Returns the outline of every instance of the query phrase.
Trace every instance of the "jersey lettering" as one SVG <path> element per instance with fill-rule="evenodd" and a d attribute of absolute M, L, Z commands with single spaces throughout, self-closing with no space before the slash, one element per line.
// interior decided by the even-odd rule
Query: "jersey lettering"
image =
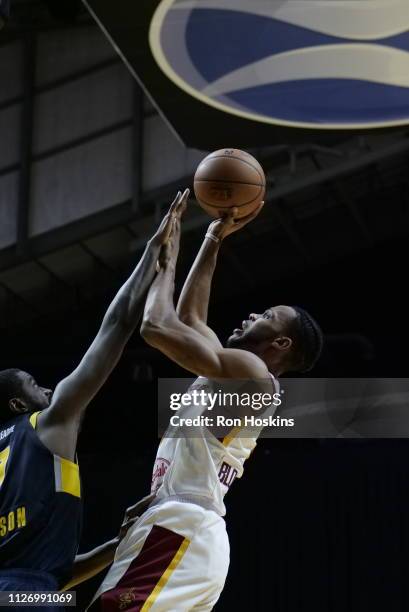
<path fill-rule="evenodd" d="M 2 440 L 9 436 L 10 434 L 14 432 L 15 425 L 12 426 L 4 430 L 0 431 L 0 440 Z"/>
<path fill-rule="evenodd" d="M 4 449 L 4 450 L 0 452 L 0 488 L 4 480 L 7 462 L 9 458 L 10 452 L 10 448 L 9 446 Z"/>
<path fill-rule="evenodd" d="M 220 482 L 229 488 L 234 481 L 238 473 L 238 471 L 226 462 L 223 462 L 219 471 L 218 477 Z"/>
<path fill-rule="evenodd" d="M 26 506 L 21 506 L 5 515 L 0 516 L 0 538 L 4 537 L 14 530 L 19 529 L 26 527 L 27 523 L 26 514 Z"/>

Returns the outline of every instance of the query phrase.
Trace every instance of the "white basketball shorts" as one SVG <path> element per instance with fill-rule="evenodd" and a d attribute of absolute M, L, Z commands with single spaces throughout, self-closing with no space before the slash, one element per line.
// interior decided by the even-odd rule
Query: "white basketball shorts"
<path fill-rule="evenodd" d="M 118 547 L 114 562 L 92 602 L 88 610 L 104 612 L 167 612 L 210 611 L 217 601 L 224 586 L 229 564 L 229 544 L 224 520 L 213 511 L 191 503 L 169 500 L 148 509 L 130 529 Z"/>

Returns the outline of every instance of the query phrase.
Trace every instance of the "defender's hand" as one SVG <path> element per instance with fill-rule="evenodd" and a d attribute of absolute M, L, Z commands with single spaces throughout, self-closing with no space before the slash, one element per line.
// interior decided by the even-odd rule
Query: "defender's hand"
<path fill-rule="evenodd" d="M 226 216 L 211 223 L 206 234 L 210 234 L 221 241 L 227 236 L 241 229 L 255 218 L 261 211 L 264 205 L 264 200 L 252 213 L 244 217 L 235 220 L 238 210 L 236 207 L 230 209 Z"/>
<path fill-rule="evenodd" d="M 187 198 L 189 191 L 188 189 L 182 194 L 179 190 L 168 211 L 164 217 L 159 227 L 151 239 L 151 243 L 156 246 L 162 246 L 168 242 L 172 229 L 175 215 L 180 213 L 180 209 L 182 205 L 186 206 Z M 185 196 L 187 190 L 187 196 Z"/>
<path fill-rule="evenodd" d="M 150 504 L 155 498 L 157 494 L 152 494 L 143 498 L 134 505 L 128 508 L 125 512 L 123 523 L 122 523 L 118 537 L 118 541 L 121 541 L 125 536 L 129 529 L 139 518 L 143 514 Z"/>
<path fill-rule="evenodd" d="M 170 261 L 175 262 L 178 256 L 181 230 L 181 218 L 186 209 L 190 190 L 186 189 L 183 194 L 178 197 L 177 202 L 172 214 L 173 219 L 168 239 L 162 247 L 159 259 L 159 267 L 165 269 Z"/>

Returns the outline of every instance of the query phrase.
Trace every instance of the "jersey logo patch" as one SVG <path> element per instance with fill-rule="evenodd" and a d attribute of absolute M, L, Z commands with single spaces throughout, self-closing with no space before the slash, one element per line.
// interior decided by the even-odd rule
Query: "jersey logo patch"
<path fill-rule="evenodd" d="M 157 492 L 157 491 L 162 484 L 165 475 L 171 463 L 168 460 L 161 457 L 157 457 L 155 463 L 153 471 L 151 487 L 151 492 L 153 493 Z"/>

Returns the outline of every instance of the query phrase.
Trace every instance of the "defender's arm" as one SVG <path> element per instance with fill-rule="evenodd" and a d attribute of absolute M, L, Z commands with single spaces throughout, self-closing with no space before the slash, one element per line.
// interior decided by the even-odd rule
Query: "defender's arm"
<path fill-rule="evenodd" d="M 86 407 L 104 383 L 117 363 L 128 340 L 135 329 L 142 313 L 147 292 L 155 274 L 158 258 L 163 244 L 168 238 L 172 225 L 176 199 L 161 224 L 157 232 L 149 242 L 141 259 L 134 271 L 118 293 L 109 307 L 97 335 L 78 366 L 71 374 L 59 383 L 52 398 L 51 405 L 39 415 L 37 430 L 40 439 L 52 452 L 72 460 L 75 453 L 77 435 L 80 421 Z"/>
<path fill-rule="evenodd" d="M 62 590 L 66 591 L 83 582 L 93 577 L 112 563 L 114 559 L 116 548 L 129 529 L 139 517 L 148 507 L 156 496 L 152 494 L 143 498 L 133 506 L 126 510 L 123 523 L 121 526 L 119 535 L 115 538 L 88 552 L 83 554 L 77 555 L 74 561 L 73 574 L 69 582 L 65 584 Z"/>
<path fill-rule="evenodd" d="M 107 542 L 87 553 L 77 555 L 74 562 L 72 579 L 61 589 L 65 591 L 69 590 L 81 583 L 93 577 L 110 565 L 114 561 L 115 552 L 120 541 L 119 537 L 117 537 L 112 540 Z"/>

